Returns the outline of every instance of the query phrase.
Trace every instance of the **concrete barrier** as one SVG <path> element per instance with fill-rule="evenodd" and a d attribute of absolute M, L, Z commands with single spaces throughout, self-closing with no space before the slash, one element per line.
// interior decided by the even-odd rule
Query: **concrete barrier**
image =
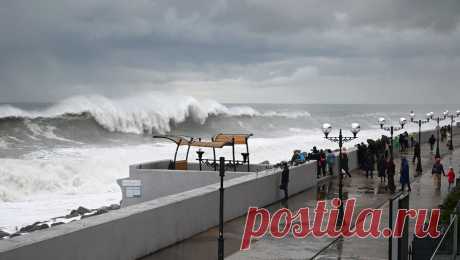
<path fill-rule="evenodd" d="M 0 259 L 127 259 L 136 259 L 204 231 L 218 224 L 218 183 L 207 186 L 141 203 L 102 215 L 63 225 L 54 227 L 48 230 L 34 232 L 30 234 L 0 241 Z M 282 196 L 279 190 L 280 178 L 280 169 L 271 169 L 265 171 L 231 179 L 225 182 L 225 219 L 228 220 L 245 214 L 249 206 L 264 206 L 279 200 Z M 290 192 L 295 193 L 316 186 L 316 164 L 309 163 L 290 168 Z"/>
<path fill-rule="evenodd" d="M 0 259 L 4 260 L 31 259 L 39 260 L 64 259 L 74 260 L 95 259 L 101 260 L 124 259 L 135 259 L 151 253 L 204 231 L 218 224 L 218 208 L 219 202 L 218 183 L 144 202 L 101 215 L 44 230 L 34 232 L 30 234 L 0 241 Z M 280 183 L 280 170 L 268 170 L 257 173 L 251 173 L 243 176 L 230 179 L 225 182 L 225 219 L 227 220 L 244 215 L 249 206 L 255 206 L 262 207 L 278 201 L 282 196 L 278 187 Z M 314 187 L 317 183 L 315 162 L 311 162 L 291 168 L 289 192 L 293 194 Z M 355 150 L 349 150 L 349 164 L 351 170 L 357 167 L 357 158 Z M 423 141 L 431 135 L 432 131 L 426 131 L 423 136 Z"/>
<path fill-rule="evenodd" d="M 189 163 L 189 168 L 194 170 L 169 170 L 160 166 L 170 164 L 168 159 L 163 161 L 151 162 L 141 164 L 131 165 L 129 171 L 129 177 L 121 179 L 117 181 L 121 188 L 122 192 L 122 198 L 121 207 L 125 207 L 161 197 L 170 195 L 194 189 L 212 184 L 218 183 L 220 180 L 218 172 L 205 169 L 199 172 L 199 166 L 195 163 Z M 128 186 L 122 184 L 128 181 L 138 181 L 140 191 L 139 196 L 127 196 L 127 190 Z M 250 174 L 247 172 L 241 172 L 227 171 L 224 181 Z M 260 170 L 265 169 L 265 166 L 257 165 L 255 166 L 251 165 L 253 170 Z"/>

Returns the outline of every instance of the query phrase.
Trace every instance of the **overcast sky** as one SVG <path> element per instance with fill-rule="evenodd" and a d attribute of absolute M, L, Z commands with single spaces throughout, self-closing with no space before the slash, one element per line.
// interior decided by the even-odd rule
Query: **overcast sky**
<path fill-rule="evenodd" d="M 212 98 L 222 102 L 341 103 L 460 103 L 460 0 L 346 0 L 329 1 L 283 0 L 130 0 L 2 0 L 0 6 L 0 102 L 37 101 L 55 101 L 65 97 L 81 94 L 100 94 L 112 97 L 141 93 L 151 90 L 190 95 L 200 98 Z"/>

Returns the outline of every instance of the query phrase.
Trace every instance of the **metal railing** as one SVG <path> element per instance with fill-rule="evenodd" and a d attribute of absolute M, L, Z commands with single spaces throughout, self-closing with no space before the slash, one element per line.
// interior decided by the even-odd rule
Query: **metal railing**
<path fill-rule="evenodd" d="M 451 215 L 450 223 L 443 233 L 443 235 L 432 255 L 430 260 L 441 259 L 448 259 L 450 255 L 452 257 L 450 259 L 455 259 L 457 254 L 458 227 L 458 215 Z"/>

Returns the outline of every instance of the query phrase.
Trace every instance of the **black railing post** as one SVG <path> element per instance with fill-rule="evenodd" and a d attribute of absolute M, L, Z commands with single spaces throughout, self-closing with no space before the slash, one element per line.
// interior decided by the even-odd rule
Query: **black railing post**
<path fill-rule="evenodd" d="M 220 196 L 219 211 L 219 227 L 218 248 L 218 258 L 219 260 L 223 260 L 224 258 L 224 240 L 223 236 L 224 214 L 224 191 L 223 182 L 225 174 L 225 159 L 224 157 L 220 157 L 220 169 L 219 173 L 220 177 L 220 185 L 219 192 Z"/>

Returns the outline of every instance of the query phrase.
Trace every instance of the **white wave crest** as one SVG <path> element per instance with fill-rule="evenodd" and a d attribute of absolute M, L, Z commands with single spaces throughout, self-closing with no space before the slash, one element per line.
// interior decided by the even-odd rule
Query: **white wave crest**
<path fill-rule="evenodd" d="M 168 95 L 163 93 L 151 92 L 136 96 L 128 97 L 120 99 L 111 99 L 97 95 L 71 97 L 60 102 L 47 109 L 40 111 L 27 111 L 8 105 L 0 106 L 0 118 L 5 118 L 14 117 L 31 119 L 40 117 L 45 118 L 53 118 L 62 116 L 68 114 L 79 114 L 88 113 L 103 127 L 109 131 L 138 134 L 155 132 L 166 133 L 170 131 L 173 124 L 181 123 L 191 119 L 194 123 L 204 124 L 210 116 L 220 116 L 237 117 L 241 116 L 254 117 L 258 116 L 269 117 L 281 117 L 294 118 L 309 115 L 307 112 L 283 112 L 269 111 L 263 114 L 251 107 L 247 106 L 227 106 L 212 100 L 198 100 L 193 97 L 189 96 Z"/>

